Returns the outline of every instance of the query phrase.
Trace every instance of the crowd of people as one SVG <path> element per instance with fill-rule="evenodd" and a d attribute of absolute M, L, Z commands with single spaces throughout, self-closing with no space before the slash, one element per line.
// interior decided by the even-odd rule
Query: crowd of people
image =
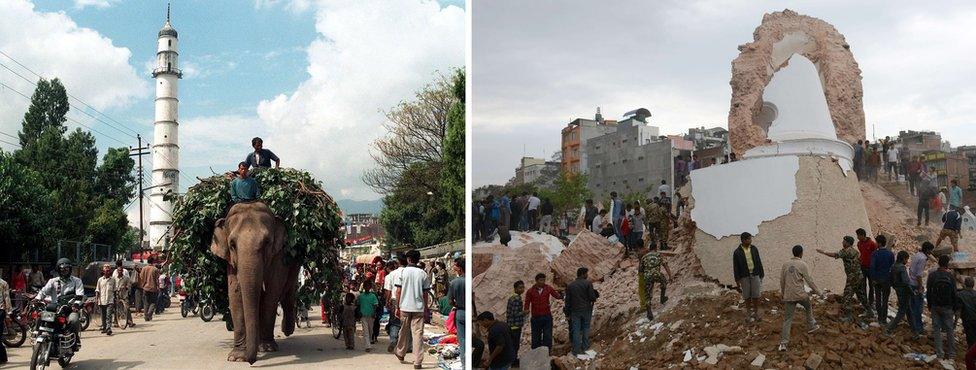
<path fill-rule="evenodd" d="M 563 237 L 568 236 L 570 223 L 570 214 L 566 212 L 556 213 L 551 198 L 540 198 L 538 192 L 524 192 L 519 196 L 513 191 L 506 191 L 497 198 L 493 195 L 489 195 L 483 199 L 474 201 L 472 208 L 472 232 L 474 241 L 491 241 L 496 234 L 500 237 L 501 243 L 506 245 L 511 239 L 510 231 L 535 231 Z"/>
<path fill-rule="evenodd" d="M 432 323 L 432 313 L 437 310 L 445 319 L 448 329 L 455 328 L 459 346 L 463 349 L 464 341 L 465 284 L 464 279 L 465 264 L 463 256 L 450 261 L 454 278 L 450 279 L 446 264 L 441 261 L 427 263 L 421 260 L 420 251 L 411 250 L 405 253 L 398 253 L 395 258 L 387 261 L 378 256 L 366 264 L 351 263 L 345 266 L 343 281 L 343 301 L 339 307 L 341 323 L 330 322 L 331 304 L 324 295 L 322 302 L 322 324 L 342 326 L 346 349 L 354 351 L 357 322 L 362 327 L 364 350 L 370 352 L 380 333 L 381 317 L 387 313 L 388 321 L 385 330 L 391 341 L 386 352 L 393 353 L 398 360 L 404 362 L 408 353 L 414 353 L 413 363 L 415 368 L 421 368 L 423 358 L 424 324 Z"/>

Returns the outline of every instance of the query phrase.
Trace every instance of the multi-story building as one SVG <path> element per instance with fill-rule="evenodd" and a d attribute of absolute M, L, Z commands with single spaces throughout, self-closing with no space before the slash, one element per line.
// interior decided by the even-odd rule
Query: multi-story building
<path fill-rule="evenodd" d="M 545 184 L 538 184 L 545 187 L 555 180 L 555 176 L 549 176 L 559 172 L 561 164 L 560 162 L 548 161 L 542 158 L 527 157 L 523 157 L 519 166 L 515 172 L 514 185 L 519 185 L 536 182 L 539 179 L 548 177 Z"/>
<path fill-rule="evenodd" d="M 377 216 L 366 213 L 350 214 L 344 217 L 345 235 L 345 241 L 347 245 L 357 245 L 374 242 L 384 237 L 385 232 Z"/>
<path fill-rule="evenodd" d="M 659 135 L 659 128 L 646 124 L 651 112 L 642 108 L 625 114 L 625 119 L 618 123 L 615 131 L 588 140 L 585 145 L 588 158 L 586 169 L 588 176 L 588 188 L 596 198 L 606 198 L 612 190 L 622 194 L 641 193 L 647 195 L 653 194 L 663 179 L 669 184 L 673 184 L 673 160 L 676 149 L 671 138 Z"/>
<path fill-rule="evenodd" d="M 930 151 L 924 155 L 924 161 L 930 172 L 937 174 L 938 183 L 940 187 L 948 187 L 949 182 L 954 179 L 959 181 L 959 186 L 965 189 L 969 187 L 970 181 L 970 177 L 969 160 L 964 153 L 958 152 L 947 153 L 942 151 Z"/>
<path fill-rule="evenodd" d="M 939 133 L 930 131 L 915 131 L 909 130 L 899 132 L 898 138 L 903 148 L 907 148 L 912 155 L 919 155 L 934 151 L 943 151 L 943 142 Z"/>
<path fill-rule="evenodd" d="M 728 145 L 728 130 L 721 127 L 715 127 L 707 129 L 704 126 L 699 128 L 690 128 L 687 135 L 684 136 L 684 139 L 694 142 L 695 146 L 695 150 L 701 150 L 716 147 L 722 147 L 727 149 Z"/>
<path fill-rule="evenodd" d="M 968 169 L 969 187 L 966 188 L 972 188 L 976 187 L 976 146 L 972 145 L 967 146 L 961 146 L 956 148 L 956 151 L 961 154 L 967 159 Z"/>
<path fill-rule="evenodd" d="M 593 138 L 614 132 L 617 126 L 617 121 L 613 120 L 604 120 L 598 107 L 597 112 L 593 120 L 578 118 L 572 121 L 562 130 L 561 151 L 562 155 L 561 168 L 565 171 L 573 173 L 579 173 L 587 169 L 588 155 L 587 157 L 586 146 L 587 141 Z"/>

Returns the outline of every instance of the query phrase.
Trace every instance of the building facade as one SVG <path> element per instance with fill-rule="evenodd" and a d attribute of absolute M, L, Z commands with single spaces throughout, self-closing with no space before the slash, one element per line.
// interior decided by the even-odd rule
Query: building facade
<path fill-rule="evenodd" d="M 951 180 L 958 180 L 960 188 L 968 189 L 970 182 L 970 177 L 969 160 L 964 153 L 958 152 L 954 152 L 948 153 L 940 151 L 930 151 L 924 155 L 924 161 L 930 172 L 936 174 L 939 186 L 942 187 L 948 187 Z"/>
<path fill-rule="evenodd" d="M 579 173 L 587 169 L 588 157 L 586 151 L 586 143 L 590 139 L 614 132 L 617 126 L 617 121 L 613 120 L 604 120 L 600 112 L 599 107 L 593 120 L 578 118 L 570 122 L 562 131 L 561 149 L 562 157 L 561 166 L 562 170 L 572 173 Z"/>
<path fill-rule="evenodd" d="M 915 131 L 909 130 L 907 131 L 900 131 L 898 137 L 899 142 L 902 144 L 902 148 L 907 148 L 912 155 L 920 155 L 929 152 L 943 150 L 943 142 L 939 133 L 930 131 Z"/>
<path fill-rule="evenodd" d="M 544 187 L 550 185 L 555 179 L 554 174 L 558 175 L 561 166 L 561 162 L 548 161 L 542 158 L 526 157 L 522 157 L 519 168 L 516 168 L 513 184 L 518 185 L 536 182 L 541 179 L 545 178 L 545 183 L 539 185 Z"/>
<path fill-rule="evenodd" d="M 152 180 L 154 188 L 150 190 L 149 198 L 150 202 L 149 244 L 155 251 L 168 246 L 174 199 L 166 200 L 167 195 L 175 195 L 179 188 L 179 166 L 178 113 L 178 83 L 182 76 L 178 61 L 178 34 L 170 22 L 170 13 L 168 7 L 166 21 L 158 35 L 157 44 L 156 65 L 152 72 L 156 88 L 154 130 L 152 149 L 152 159 L 153 163 Z"/>
<path fill-rule="evenodd" d="M 646 121 L 649 113 L 645 117 L 639 114 L 633 115 L 619 122 L 615 131 L 588 140 L 585 145 L 588 158 L 586 169 L 588 175 L 587 186 L 595 198 L 606 198 L 613 190 L 622 195 L 640 193 L 649 196 L 655 193 L 662 180 L 673 185 L 673 158 L 676 150 L 670 138 L 660 136 L 658 127 L 648 125 Z"/>

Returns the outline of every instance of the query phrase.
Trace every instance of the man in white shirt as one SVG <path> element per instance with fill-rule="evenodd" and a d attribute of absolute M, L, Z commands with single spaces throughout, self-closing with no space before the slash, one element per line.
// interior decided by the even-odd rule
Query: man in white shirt
<path fill-rule="evenodd" d="M 97 281 L 95 290 L 96 304 L 98 305 L 102 322 L 101 328 L 101 332 L 110 336 L 112 335 L 112 319 L 114 316 L 114 309 L 116 286 L 116 279 L 112 277 L 112 267 L 108 264 L 102 265 L 102 275 Z"/>
<path fill-rule="evenodd" d="M 429 293 L 431 286 L 430 279 L 426 272 L 417 267 L 421 257 L 418 250 L 410 250 L 407 254 L 408 266 L 396 277 L 394 297 L 398 297 L 396 313 L 403 323 L 402 329 L 412 335 L 401 335 L 398 340 L 394 354 L 402 363 L 406 354 L 408 345 L 407 337 L 412 337 L 412 344 L 414 356 L 414 369 L 422 369 L 423 354 L 422 345 L 423 337 L 424 313 L 429 304 Z"/>
<path fill-rule="evenodd" d="M 397 300 L 394 294 L 395 284 L 398 280 L 403 270 L 407 265 L 407 257 L 402 253 L 397 253 L 396 259 L 398 263 L 398 267 L 389 273 L 385 278 L 384 283 L 383 292 L 388 311 L 394 313 L 397 306 Z M 397 316 L 390 314 L 389 331 L 390 343 L 387 349 L 389 353 L 393 352 L 399 340 L 399 332 L 402 327 L 402 323 Z"/>
<path fill-rule="evenodd" d="M 534 193 L 528 198 L 527 205 L 529 221 L 529 230 L 539 230 L 539 209 L 541 201 L 537 193 Z"/>
<path fill-rule="evenodd" d="M 57 261 L 57 265 L 58 276 L 47 281 L 43 288 L 37 293 L 36 300 L 41 301 L 59 302 L 62 296 L 73 298 L 79 296 L 84 297 L 84 287 L 81 279 L 71 275 L 71 270 L 73 266 L 72 262 L 66 258 L 62 258 Z M 76 335 L 80 330 L 80 317 L 77 311 L 73 311 L 68 317 L 69 328 L 75 331 Z M 76 336 L 77 339 L 75 349 L 80 348 L 80 336 Z M 80 306 L 82 302 L 78 300 L 74 300 L 73 305 Z"/>
<path fill-rule="evenodd" d="M 666 180 L 662 180 L 660 185 L 658 189 L 658 194 L 664 194 L 661 196 L 669 198 L 671 197 L 670 188 L 667 184 Z"/>
<path fill-rule="evenodd" d="M 887 160 L 886 158 L 887 166 L 888 180 L 891 181 L 893 173 L 897 178 L 897 172 L 898 164 L 900 156 L 899 149 L 895 146 L 891 146 L 887 152 Z"/>

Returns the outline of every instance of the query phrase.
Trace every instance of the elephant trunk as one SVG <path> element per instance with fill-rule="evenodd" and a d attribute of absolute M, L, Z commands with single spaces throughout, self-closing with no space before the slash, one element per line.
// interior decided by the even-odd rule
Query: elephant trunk
<path fill-rule="evenodd" d="M 245 354 L 247 362 L 253 364 L 256 360 L 260 335 L 261 322 L 260 315 L 260 309 L 261 299 L 263 292 L 264 271 L 260 261 L 251 262 L 241 258 L 239 261 L 241 265 L 238 270 L 238 279 L 241 291 L 245 328 Z"/>

